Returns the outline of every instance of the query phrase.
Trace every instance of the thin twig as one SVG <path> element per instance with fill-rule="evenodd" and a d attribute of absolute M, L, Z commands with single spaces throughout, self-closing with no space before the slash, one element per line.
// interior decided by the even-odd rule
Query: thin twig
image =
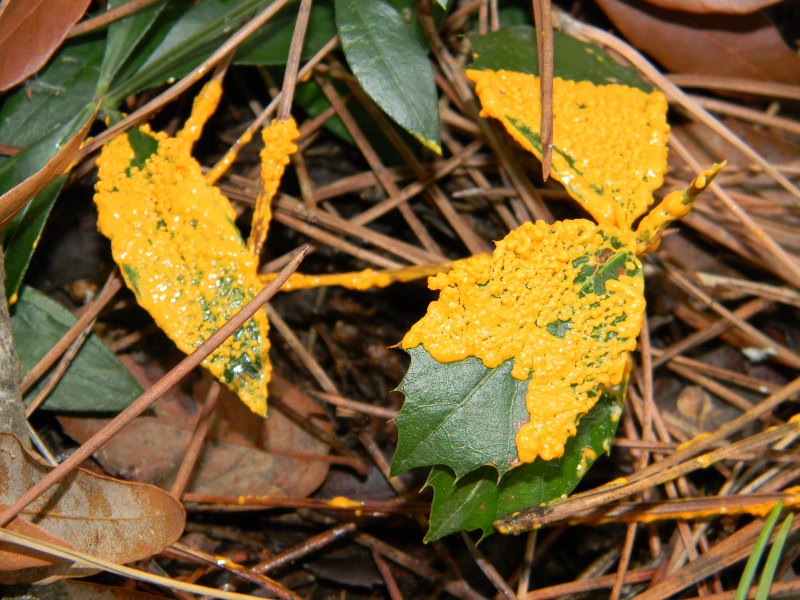
<path fill-rule="evenodd" d="M 540 84 L 540 104 L 541 108 L 540 123 L 542 154 L 542 177 L 545 182 L 549 177 L 551 166 L 553 143 L 553 63 L 554 55 L 551 5 L 550 0 L 533 0 L 533 9 L 536 33 L 537 50 Z"/>
<path fill-rule="evenodd" d="M 495 587 L 502 596 L 508 600 L 517 600 L 517 596 L 504 579 L 500 575 L 494 566 L 486 558 L 467 534 L 461 531 L 462 538 L 470 554 L 484 574 Z"/>
<path fill-rule="evenodd" d="M 212 381 L 210 385 L 203 404 L 198 414 L 190 441 L 184 453 L 184 457 L 169 493 L 177 499 L 181 498 L 187 486 L 196 462 L 200 455 L 200 451 L 211 423 L 213 413 L 221 388 L 220 384 L 216 381 Z"/>
<path fill-rule="evenodd" d="M 253 569 L 249 569 L 227 558 L 212 555 L 177 542 L 168 547 L 167 554 L 171 554 L 184 560 L 188 560 L 223 570 L 250 583 L 257 585 L 283 600 L 301 600 L 302 597 L 296 594 L 278 582 L 262 574 L 256 573 Z"/>
<path fill-rule="evenodd" d="M 286 120 L 290 115 L 294 92 L 298 76 L 298 70 L 308 22 L 311 10 L 312 0 L 302 0 L 298 11 L 284 75 L 283 85 L 277 110 L 277 119 Z"/>
<path fill-rule="evenodd" d="M 66 38 L 67 40 L 104 27 L 116 21 L 120 20 L 145 8 L 159 1 L 160 0 L 131 0 L 124 4 L 109 10 L 95 17 L 90 18 L 80 22 L 73 26 Z"/>

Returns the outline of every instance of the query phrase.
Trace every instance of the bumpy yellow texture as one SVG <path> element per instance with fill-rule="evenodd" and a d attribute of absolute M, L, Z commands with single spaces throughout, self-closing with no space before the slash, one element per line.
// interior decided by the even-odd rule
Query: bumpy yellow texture
<path fill-rule="evenodd" d="M 349 289 L 363 291 L 373 288 L 384 288 L 394 283 L 412 281 L 446 271 L 463 261 L 455 261 L 448 263 L 429 265 L 417 265 L 396 269 L 386 269 L 380 270 L 366 269 L 361 271 L 313 275 L 293 273 L 282 287 L 280 291 L 291 291 L 331 286 L 339 286 Z M 267 283 L 273 280 L 276 274 L 271 273 L 260 276 L 262 282 Z"/>
<path fill-rule="evenodd" d="M 105 146 L 98 161 L 99 175 L 95 197 L 98 210 L 98 228 L 111 240 L 112 254 L 139 303 L 182 351 L 189 353 L 197 347 L 256 294 L 262 286 L 257 276 L 257 260 L 246 248 L 233 222 L 235 214 L 229 202 L 218 189 L 207 184 L 199 165 L 191 156 L 192 144 L 198 139 L 205 121 L 213 112 L 219 97 L 219 86 L 212 81 L 199 95 L 184 129 L 174 137 L 142 127 L 140 131 L 158 140 L 157 151 L 146 160 L 143 168 L 130 167 L 134 152 L 127 134 L 120 135 Z M 202 363 L 219 379 L 234 390 L 252 411 L 266 415 L 267 384 L 270 378 L 268 323 L 262 310 Z"/>
<path fill-rule="evenodd" d="M 293 143 L 299 138 L 299 131 L 293 118 L 273 120 L 262 132 L 264 146 L 260 154 L 261 162 L 261 188 L 258 195 L 253 216 L 251 233 L 248 242 L 248 248 L 257 255 L 266 239 L 271 218 L 271 202 L 277 191 L 286 166 L 289 164 L 291 155 L 297 151 L 297 146 Z"/>
<path fill-rule="evenodd" d="M 637 253 L 641 254 L 653 251 L 658 248 L 663 232 L 671 223 L 688 215 L 697 196 L 710 185 L 716 176 L 725 166 L 728 162 L 724 161 L 704 171 L 694 179 L 687 189 L 671 192 L 639 222 L 636 232 L 636 236 L 638 247 Z"/>
<path fill-rule="evenodd" d="M 624 377 L 628 352 L 634 350 L 643 319 L 645 304 L 640 264 L 634 255 L 632 235 L 611 226 L 598 226 L 587 220 L 570 220 L 547 224 L 541 221 L 522 225 L 497 244 L 493 256 L 479 255 L 460 262 L 451 271 L 429 278 L 429 288 L 441 291 L 439 298 L 430 305 L 425 316 L 405 335 L 401 345 L 408 350 L 421 344 L 438 362 L 454 362 L 474 355 L 488 368 L 493 368 L 510 359 L 514 359 L 512 376 L 521 381 L 530 377 L 526 400 L 530 422 L 522 426 L 515 437 L 520 461 L 531 462 L 538 457 L 548 460 L 562 456 L 566 440 L 575 434 L 577 422 L 598 401 L 601 387 L 617 385 Z M 606 280 L 599 290 L 592 284 L 600 272 Z"/>
<path fill-rule="evenodd" d="M 555 78 L 553 84 L 553 138 L 552 175 L 564 184 L 569 193 L 602 225 L 613 225 L 628 231 L 633 221 L 644 213 L 652 201 L 652 193 L 661 186 L 667 165 L 667 140 L 669 129 L 666 120 L 667 102 L 663 94 L 657 91 L 649 93 L 623 85 L 608 85 L 598 86 L 586 81 L 576 82 Z M 466 75 L 476 83 L 476 91 L 482 103 L 482 115 L 499 119 L 513 138 L 526 149 L 541 157 L 541 143 L 539 135 L 541 111 L 539 78 L 532 75 L 507 71 L 469 70 Z"/>

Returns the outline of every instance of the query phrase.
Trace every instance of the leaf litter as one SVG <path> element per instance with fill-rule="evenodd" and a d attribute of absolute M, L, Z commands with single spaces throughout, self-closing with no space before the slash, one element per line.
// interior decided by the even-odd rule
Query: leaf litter
<path fill-rule="evenodd" d="M 661 250 L 643 266 L 655 272 L 648 299 L 648 334 L 634 360 L 631 388 L 612 460 L 602 459 L 582 490 L 635 473 L 645 451 L 656 452 L 655 461 L 701 431 L 703 421 L 688 424 L 674 419 L 675 403 L 690 380 L 719 402 L 759 403 L 770 392 L 781 392 L 794 375 L 766 351 L 757 362 L 735 349 L 738 361 L 719 359 L 718 349 L 745 348 L 754 341 L 737 324 L 740 298 L 765 298 L 765 292 L 742 292 L 734 299 L 735 280 L 758 280 L 779 291 L 792 291 L 765 270 L 757 251 L 760 242 L 734 220 L 723 218 L 726 209 L 708 194 L 697 202 L 697 216 L 667 231 Z M 370 341 L 384 347 L 400 340 L 405 329 L 422 314 L 428 295 L 414 287 L 415 302 L 397 300 L 407 292 L 395 285 L 384 292 L 370 292 L 360 298 L 335 290 L 297 293 L 276 298 L 275 305 L 310 351 L 312 361 L 331 374 L 340 393 L 367 402 L 378 399 L 387 406 L 397 408 L 400 400 L 387 392 L 398 380 L 368 370 L 363 351 Z M 493 593 L 490 585 L 469 573 L 466 580 L 445 573 L 434 550 L 417 545 L 423 533 L 410 519 L 390 520 L 361 515 L 364 521 L 344 519 L 359 530 L 354 540 L 393 561 L 387 581 L 391 578 L 411 597 L 441 581 L 459 597 Z M 482 550 L 504 575 L 532 564 L 538 571 L 533 586 L 552 597 L 578 590 L 579 570 L 619 544 L 613 526 L 545 530 L 539 534 L 561 565 L 548 564 L 537 551 L 532 562 L 522 565 L 523 544 L 494 536 L 482 543 Z M 267 531 L 254 529 L 248 518 L 233 525 L 196 521 L 189 527 L 196 532 L 195 541 L 247 564 L 255 564 L 264 546 L 277 553 L 292 548 L 302 555 L 310 551 L 309 528 L 320 535 L 322 546 L 340 538 L 333 532 L 343 525 L 324 512 L 283 514 L 254 514 Z M 310 235 L 320 246 L 308 267 L 322 274 L 373 267 L 364 251 L 384 252 L 347 230 L 294 215 L 295 221 L 283 219 L 284 237 L 267 240 L 267 257 L 277 257 Z M 452 202 L 472 229 L 478 230 L 479 220 L 486 240 L 502 239 L 508 230 L 498 213 L 512 220 L 530 216 L 516 196 L 491 195 L 496 190 L 510 190 L 491 168 L 482 180 L 467 162 L 459 174 L 473 179 L 443 178 L 441 183 L 456 191 L 476 187 L 485 195 L 472 202 Z M 746 160 L 730 166 L 719 179 L 725 187 L 744 195 L 755 195 L 758 201 L 740 201 L 757 215 L 779 242 L 791 250 L 791 236 L 779 228 L 782 220 L 795 218 L 769 179 L 753 173 Z M 760 456 L 758 450 L 737 457 L 747 465 L 760 458 L 769 461 L 759 469 L 770 476 L 758 481 L 756 468 L 740 476 L 723 462 L 714 473 L 680 479 L 680 486 L 702 486 L 709 495 L 721 489 L 783 490 L 795 482 L 778 447 Z M 381 462 L 369 449 L 391 449 L 394 433 L 384 422 L 341 410 L 332 420 L 339 439 L 350 445 L 344 447 Z M 769 297 L 767 307 L 743 318 L 792 351 L 798 334 L 792 324 L 790 307 Z M 610 589 L 616 576 L 636 590 L 654 574 L 634 555 L 630 566 L 606 577 L 587 569 L 588 586 Z M 282 338 L 272 338 L 280 350 L 275 369 L 313 389 L 317 385 L 306 373 L 307 365 Z M 432 207 L 414 201 L 413 209 L 431 229 L 451 232 L 441 242 L 449 257 L 465 255 L 457 235 Z M 325 200 L 348 216 L 364 210 L 363 201 L 344 194 L 365 190 L 342 178 L 340 193 Z M 709 559 L 726 534 L 709 528 L 690 519 L 668 529 L 704 537 L 711 548 Z M 734 280 L 723 294 L 720 287 L 681 287 L 675 273 L 701 278 L 720 273 Z M 245 206 L 256 200 L 253 187 L 231 175 L 221 185 Z M 316 168 L 331 160 L 314 155 L 313 144 L 302 151 L 317 190 L 330 183 Z M 682 342 L 685 347 L 663 367 L 651 372 L 642 362 L 658 356 L 659 351 Z M 290 586 L 313 580 L 299 563 L 276 574 Z M 666 185 L 681 188 L 694 174 L 676 158 Z M 672 594 L 701 580 L 696 574 L 690 581 L 667 577 L 658 589 Z M 401 217 L 382 222 L 380 229 L 412 241 Z M 690 334 L 722 321 L 725 336 L 702 340 Z M 762 129 L 766 145 L 783 143 L 788 136 L 775 129 Z M 398 494 L 420 487 L 421 479 L 392 480 Z M 461 561 L 459 540 L 447 539 L 439 552 L 452 553 Z M 344 152 L 333 152 L 352 175 L 364 166 L 343 159 Z M 792 412 L 781 405 L 764 423 L 787 418 Z M 679 547 L 666 546 L 678 563 L 687 560 Z M 747 533 L 742 517 L 724 524 Z M 653 487 L 653 492 L 666 502 L 671 490 Z M 552 207 L 576 218 L 575 211 L 550 201 Z M 728 584 L 710 570 L 711 586 Z M 317 589 L 332 589 L 320 571 Z M 728 155 L 725 148 L 704 160 L 711 162 Z M 719 305 L 730 308 L 733 317 L 713 311 Z M 650 542 L 669 542 L 650 531 Z M 401 185 L 413 185 L 414 180 L 398 175 Z M 689 319 L 690 313 L 704 318 L 702 325 Z M 191 567 L 184 563 L 175 563 L 176 573 Z M 711 310 L 705 293 L 718 300 Z M 206 505 L 226 511 L 225 502 Z M 752 538 L 742 538 L 742 548 L 752 544 Z M 376 181 L 369 171 L 363 171 L 366 179 Z M 751 189 L 756 177 L 761 182 L 758 189 Z M 140 345 L 134 346 L 140 354 L 148 345 Z M 703 556 L 703 547 L 690 550 Z M 306 179 L 301 166 L 296 176 Z M 278 207 L 281 218 L 289 213 Z M 448 149 L 457 154 L 457 144 Z M 395 563 L 412 570 L 397 569 Z"/>

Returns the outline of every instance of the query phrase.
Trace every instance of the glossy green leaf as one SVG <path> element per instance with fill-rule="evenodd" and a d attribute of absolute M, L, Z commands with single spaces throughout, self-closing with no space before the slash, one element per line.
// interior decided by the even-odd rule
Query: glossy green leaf
<path fill-rule="evenodd" d="M 5 284 L 6 298 L 11 299 L 17 294 L 47 219 L 67 179 L 67 175 L 61 175 L 31 200 L 4 229 L 3 243 L 4 247 L 6 279 Z"/>
<path fill-rule="evenodd" d="M 44 70 L 8 97 L 0 110 L 0 144 L 29 148 L 34 144 L 52 137 L 57 138 L 56 130 L 69 122 L 93 100 L 98 81 L 100 64 L 103 56 L 104 44 L 102 40 L 80 40 L 66 46 L 53 58 Z M 4 163 L 14 159 L 4 159 Z"/>
<path fill-rule="evenodd" d="M 436 88 L 427 53 L 416 41 L 399 12 L 384 0 L 373 0 L 367 3 L 356 0 L 335 0 L 336 22 L 345 55 L 353 73 L 366 92 L 383 111 L 424 145 L 440 154 L 439 127 L 439 117 Z"/>
<path fill-rule="evenodd" d="M 44 168 L 50 160 L 66 143 L 74 138 L 80 131 L 94 111 L 95 106 L 89 105 L 76 114 L 72 112 L 72 118 L 66 123 L 15 155 L 4 161 L 0 166 L 0 194 L 7 192 L 32 175 Z"/>
<path fill-rule="evenodd" d="M 439 466 L 433 468 L 426 483 L 434 489 L 429 529 L 424 541 L 429 542 L 454 532 L 479 529 L 484 537 L 492 533 L 494 521 L 522 509 L 549 503 L 570 493 L 597 458 L 609 450 L 620 416 L 625 386 L 621 385 L 602 395 L 590 412 L 581 419 L 576 435 L 568 440 L 563 458 L 550 461 L 537 460 L 509 472 L 498 484 L 495 470 L 488 467 L 481 468 L 459 479 L 447 467 Z"/>
<path fill-rule="evenodd" d="M 108 95 L 110 104 L 115 105 L 128 95 L 165 82 L 171 78 L 182 77 L 202 62 L 238 28 L 258 11 L 269 5 L 269 0 L 205 0 L 196 3 L 176 2 L 168 5 L 142 39 L 139 47 L 119 73 Z"/>
<path fill-rule="evenodd" d="M 87 339 L 62 378 L 41 408 L 48 410 L 66 412 L 117 412 L 125 408 L 142 393 L 142 389 L 124 365 L 93 333 Z M 23 374 L 32 368 L 61 338 L 77 320 L 74 315 L 60 304 L 33 288 L 23 287 L 17 303 L 12 306 L 12 328 L 17 352 L 23 367 Z M 27 393 L 26 402 L 35 397 L 48 380 L 46 375 Z"/>
<path fill-rule="evenodd" d="M 638 72 L 631 68 L 620 65 L 609 55 L 597 46 L 586 43 L 558 31 L 554 31 L 554 76 L 573 81 L 589 81 L 597 85 L 616 83 L 640 89 L 649 93 L 654 89 L 639 76 Z M 503 27 L 496 31 L 485 35 L 472 35 L 468 36 L 473 51 L 473 62 L 468 68 L 479 70 L 505 70 L 538 75 L 538 63 L 534 29 L 529 26 Z"/>
<path fill-rule="evenodd" d="M 237 52 L 234 60 L 235 64 L 275 66 L 286 64 L 290 45 L 294 30 L 299 2 L 292 2 L 278 15 L 272 19 L 244 42 Z M 327 43 L 336 35 L 333 7 L 328 3 L 314 2 L 312 7 L 301 56 L 302 61 L 309 60 Z"/>
<path fill-rule="evenodd" d="M 510 359 L 495 369 L 488 369 L 475 357 L 452 363 L 438 363 L 421 345 L 409 350 L 412 365 L 398 389 L 405 395 L 406 401 L 395 420 L 399 433 L 398 447 L 392 463 L 392 473 L 397 474 L 414 467 L 447 464 L 460 477 L 485 465 L 493 465 L 502 476 L 518 462 L 515 435 L 521 424 L 529 419 L 525 401 L 529 381 L 515 380 L 510 374 L 513 363 Z"/>
<path fill-rule="evenodd" d="M 119 70 L 130 56 L 148 31 L 153 25 L 165 6 L 165 2 L 160 2 L 147 7 L 120 20 L 113 22 L 108 28 L 107 37 L 98 88 L 98 94 L 104 93 Z M 128 0 L 111 0 L 108 4 L 108 11 L 128 2 Z"/>

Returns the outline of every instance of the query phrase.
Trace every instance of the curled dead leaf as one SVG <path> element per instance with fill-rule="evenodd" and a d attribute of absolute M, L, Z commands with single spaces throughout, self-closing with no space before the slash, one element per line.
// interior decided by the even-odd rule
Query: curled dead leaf
<path fill-rule="evenodd" d="M 117 563 L 126 563 L 151 556 L 179 538 L 183 530 L 185 515 L 182 505 L 165 492 L 151 485 L 124 482 L 78 469 L 35 501 L 23 512 L 22 518 L 32 521 L 44 534 L 35 536 L 42 540 L 45 534 L 58 540 L 66 540 L 77 550 Z M 0 503 L 10 505 L 52 469 L 27 452 L 14 434 L 2 433 L 0 437 Z M 0 572 L 0 584 L 30 583 L 67 576 L 85 575 L 95 571 L 73 567 L 70 562 L 54 562 L 46 566 L 35 566 Z"/>

